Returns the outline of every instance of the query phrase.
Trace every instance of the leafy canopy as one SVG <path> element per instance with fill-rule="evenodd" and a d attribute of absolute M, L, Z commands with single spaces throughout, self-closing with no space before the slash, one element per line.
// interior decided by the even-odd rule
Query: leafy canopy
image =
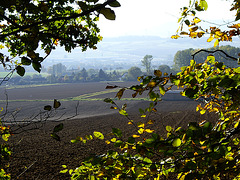
<path fill-rule="evenodd" d="M 218 62 L 216 58 L 210 53 L 203 62 L 197 63 L 194 58 L 199 51 L 193 55 L 189 65 L 182 67 L 180 72 L 175 75 L 171 75 L 164 74 L 159 70 L 155 70 L 153 76 L 142 76 L 138 78 L 141 84 L 128 88 L 124 87 L 119 90 L 116 96 L 120 100 L 127 89 L 134 91 L 132 98 L 147 92 L 152 102 L 147 109 L 139 109 L 141 116 L 141 120 L 136 123 L 129 117 L 126 109 L 126 105 L 119 107 L 112 99 L 106 98 L 105 102 L 112 104 L 112 109 L 118 110 L 120 114 L 126 117 L 129 125 L 133 125 L 135 129 L 132 134 L 124 139 L 121 129 L 113 128 L 111 133 L 106 136 L 101 135 L 107 144 L 113 144 L 116 150 L 110 150 L 102 155 L 91 156 L 85 159 L 78 168 L 69 170 L 69 173 L 73 179 L 178 179 L 182 180 L 199 179 L 232 179 L 236 180 L 240 178 L 240 166 L 239 162 L 240 156 L 240 136 L 239 138 L 240 128 L 239 122 L 240 116 L 240 67 L 234 68 L 227 67 L 223 62 Z M 210 113 L 214 113 L 218 116 L 217 120 L 210 122 L 204 120 L 200 122 L 190 122 L 186 128 L 166 126 L 166 135 L 164 136 L 158 133 L 154 122 L 149 118 L 149 114 L 157 111 L 155 106 L 167 92 L 171 90 L 173 86 L 183 89 L 181 95 L 194 100 L 202 99 L 204 103 L 197 105 L 196 110 L 201 114 Z M 188 22 L 186 18 L 190 15 L 196 16 L 195 11 L 202 11 L 207 10 L 208 6 L 206 0 L 190 1 L 189 8 L 184 8 L 182 16 L 180 20 L 190 28 L 188 35 L 194 38 L 199 37 L 200 39 L 205 32 L 199 32 L 199 27 L 195 25 L 201 21 L 195 18 L 192 22 Z M 210 38 L 216 39 L 215 46 L 220 41 L 231 40 L 230 30 L 222 33 L 214 28 L 210 28 L 217 31 L 210 31 Z M 75 143 L 79 141 L 84 143 L 94 138 L 84 137 L 79 137 L 71 141 Z M 237 10 L 237 14 L 235 20 L 239 19 L 239 11 L 240 7 L 237 0 L 233 2 L 233 10 Z M 64 165 L 63 174 L 68 171 Z M 118 86 L 109 86 L 106 88 L 115 88 Z M 223 51 L 219 51 L 225 55 L 227 54 Z M 180 36 L 187 33 L 181 32 Z M 172 38 L 178 38 L 178 35 Z"/>
<path fill-rule="evenodd" d="M 84 51 L 88 48 L 96 49 L 96 45 L 102 38 L 99 34 L 100 31 L 96 23 L 98 20 L 101 13 L 104 17 L 110 20 L 114 20 L 116 16 L 112 8 L 115 7 L 120 7 L 120 3 L 115 0 L 107 0 L 102 3 L 98 0 L 83 0 L 79 1 L 73 0 L 53 0 L 49 1 L 29 0 L 2 0 L 0 4 L 0 48 L 7 48 L 10 54 L 6 54 L 0 53 L 0 60 L 4 67 L 8 64 L 10 60 L 15 60 L 17 73 L 21 76 L 23 76 L 26 70 L 20 65 L 32 66 L 36 71 L 41 72 L 41 63 L 56 47 L 58 45 L 65 47 L 65 50 L 69 52 L 74 48 L 79 47 Z M 21 60 L 16 62 L 17 58 Z"/>
<path fill-rule="evenodd" d="M 208 8 L 208 4 L 206 0 L 192 0 L 194 1 L 189 1 L 189 5 L 185 7 L 181 8 L 181 16 L 178 21 L 180 24 L 176 34 L 171 37 L 174 39 L 176 39 L 182 36 L 188 36 L 191 38 L 200 38 L 204 35 L 209 35 L 208 42 L 215 40 L 214 45 L 214 47 L 218 46 L 221 41 L 229 41 L 231 42 L 233 37 L 238 37 L 240 33 L 239 31 L 240 25 L 240 23 L 236 23 L 240 18 L 240 8 L 239 1 L 237 0 L 233 0 L 232 3 L 230 11 L 236 11 L 236 14 L 234 18 L 233 16 L 232 22 L 233 24 L 229 25 L 227 29 L 221 30 L 219 27 L 211 26 L 207 29 L 202 28 L 201 25 L 202 20 L 197 17 L 197 13 L 202 11 L 206 11 Z M 217 3 L 216 6 L 217 8 Z"/>

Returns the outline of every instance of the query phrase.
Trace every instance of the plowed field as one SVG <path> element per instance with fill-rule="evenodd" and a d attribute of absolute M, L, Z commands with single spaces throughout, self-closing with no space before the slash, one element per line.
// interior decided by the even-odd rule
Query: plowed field
<path fill-rule="evenodd" d="M 105 89 L 107 83 L 89 83 L 85 84 L 71 84 L 48 86 L 7 89 L 1 89 L 1 106 L 5 107 L 3 113 L 7 111 L 7 115 L 1 118 L 7 122 L 20 122 L 19 126 L 23 126 L 23 120 L 29 120 L 37 122 L 24 128 L 20 127 L 16 132 L 20 133 L 13 136 L 10 140 L 13 152 L 8 171 L 12 173 L 12 179 L 35 179 L 47 180 L 51 179 L 60 180 L 64 180 L 69 179 L 69 175 L 58 173 L 62 169 L 61 165 L 68 165 L 69 168 L 76 168 L 87 155 L 92 153 L 103 154 L 107 149 L 111 148 L 102 141 L 96 140 L 86 144 L 73 144 L 69 141 L 79 136 L 84 136 L 90 134 L 94 131 L 100 131 L 104 133 L 110 132 L 113 127 L 122 129 L 125 137 L 132 134 L 134 131 L 133 127 L 127 124 L 126 118 L 122 116 L 115 110 L 110 109 L 111 104 L 107 104 L 100 99 L 108 98 L 114 98 L 116 92 L 111 92 Z M 165 126 L 169 125 L 174 127 L 187 125 L 189 121 L 200 121 L 204 119 L 214 120 L 216 118 L 213 114 L 201 115 L 195 112 L 195 108 L 198 103 L 182 97 L 176 93 L 168 93 L 156 107 L 158 111 L 151 115 L 151 119 L 155 121 L 154 125 L 157 132 L 161 134 L 165 133 Z M 144 109 L 148 107 L 149 102 L 140 99 L 136 100 L 130 100 L 126 98 L 131 97 L 131 92 L 126 92 L 125 100 L 121 101 L 116 101 L 119 106 L 127 102 L 127 111 L 131 119 L 138 121 L 144 121 L 139 116 L 138 108 Z M 55 116 L 50 118 L 45 119 L 39 115 L 44 111 L 43 108 L 46 105 L 52 105 L 53 99 L 57 99 L 61 101 L 61 106 Z M 60 123 L 55 121 L 61 121 L 64 125 L 64 130 L 58 133 L 62 141 L 57 141 L 49 136 L 55 125 Z M 132 82 L 128 83 L 114 83 L 122 87 L 131 86 Z M 7 107 L 5 101 L 6 97 L 9 99 Z M 7 96 L 3 94 L 6 91 Z"/>

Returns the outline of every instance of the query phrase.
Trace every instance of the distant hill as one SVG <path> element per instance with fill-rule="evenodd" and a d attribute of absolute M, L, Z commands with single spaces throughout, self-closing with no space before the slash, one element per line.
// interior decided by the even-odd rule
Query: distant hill
<path fill-rule="evenodd" d="M 102 68 L 109 69 L 115 69 L 121 67 L 127 69 L 133 66 L 141 67 L 141 63 L 140 61 L 144 56 L 148 54 L 154 57 L 153 62 L 152 60 L 153 65 L 157 67 L 162 64 L 172 65 L 175 53 L 180 50 L 191 48 L 197 49 L 198 48 L 208 48 L 213 46 L 213 43 L 206 43 L 207 38 L 195 39 L 185 38 L 181 38 L 177 40 L 169 38 L 164 38 L 153 36 L 121 36 L 123 37 L 108 38 L 104 38 L 103 41 L 98 44 L 98 50 L 88 50 L 82 53 L 80 49 L 74 49 L 71 53 L 67 53 L 64 49 L 60 47 L 55 50 L 43 63 L 44 66 L 47 67 L 60 62 L 65 65 L 70 69 L 79 67 L 80 69 L 84 67 L 88 69 L 90 68 L 94 68 L 98 69 Z M 219 45 L 229 45 L 233 46 L 238 47 L 240 46 L 239 40 L 227 43 L 222 43 Z"/>
<path fill-rule="evenodd" d="M 104 38 L 103 41 L 98 44 L 98 50 L 89 50 L 86 52 L 81 52 L 80 50 L 76 49 L 69 54 L 65 52 L 60 48 L 53 52 L 51 56 L 44 62 L 45 66 L 55 64 L 61 62 L 69 68 L 79 66 L 81 69 L 82 67 L 89 68 L 110 68 L 114 69 L 118 67 L 122 67 L 126 69 L 133 66 L 137 66 L 141 67 L 140 60 L 147 54 L 153 55 L 154 59 L 152 62 L 157 67 L 162 64 L 173 65 L 173 58 L 176 52 L 180 50 L 191 48 L 197 49 L 198 48 L 208 48 L 213 46 L 213 43 L 206 43 L 207 38 L 195 39 L 185 38 L 181 38 L 177 40 L 169 38 L 164 38 L 152 36 L 124 36 L 122 37 L 108 38 Z M 239 47 L 240 43 L 237 41 L 235 42 L 223 43 L 220 45 L 230 45 Z"/>

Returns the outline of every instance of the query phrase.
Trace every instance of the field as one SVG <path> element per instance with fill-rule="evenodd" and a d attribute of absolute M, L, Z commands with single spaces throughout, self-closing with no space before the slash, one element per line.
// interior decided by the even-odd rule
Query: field
<path fill-rule="evenodd" d="M 12 179 L 38 179 L 45 180 L 49 179 L 62 180 L 69 179 L 69 175 L 58 173 L 62 169 L 61 165 L 66 164 L 70 168 L 76 168 L 87 155 L 93 153 L 101 154 L 111 147 L 101 141 L 95 140 L 87 144 L 73 144 L 69 141 L 79 136 L 84 136 L 90 134 L 94 131 L 100 131 L 105 133 L 110 132 L 113 127 L 117 127 L 123 129 L 124 137 L 126 137 L 135 130 L 128 124 L 126 118 L 120 115 L 116 110 L 110 109 L 111 105 L 101 101 L 105 98 L 114 98 L 117 90 L 109 90 L 104 88 L 109 84 L 103 82 L 101 83 L 71 84 L 31 87 L 2 88 L 0 94 L 1 106 L 5 108 L 2 113 L 2 121 L 15 123 L 14 127 L 17 133 L 11 138 L 10 142 L 13 148 L 13 155 L 10 162 L 10 166 L 9 170 L 12 174 Z M 158 111 L 151 115 L 151 119 L 155 121 L 156 131 L 164 135 L 166 125 L 170 125 L 174 127 L 181 126 L 186 126 L 189 121 L 200 121 L 204 119 L 209 119 L 213 120 L 216 118 L 213 114 L 201 115 L 195 112 L 195 108 L 198 103 L 182 97 L 177 93 L 168 93 L 156 107 Z M 119 106 L 127 102 L 127 111 L 131 119 L 135 121 L 143 121 L 144 119 L 139 118 L 138 108 L 146 109 L 150 103 L 146 100 L 146 95 L 141 96 L 134 100 L 130 99 L 132 93 L 127 91 L 122 101 L 116 100 Z M 45 118 L 42 113 L 44 113 L 43 107 L 46 105 L 53 105 L 53 99 L 57 99 L 61 102 L 61 106 L 54 116 L 50 118 Z M 59 134 L 61 141 L 56 141 L 50 137 L 53 127 L 59 123 L 60 120 L 64 125 L 64 129 Z M 117 82 L 112 84 L 124 87 L 130 86 L 134 82 Z M 22 127 L 25 121 L 31 120 L 37 122 L 30 126 Z M 6 106 L 6 99 L 8 99 L 8 103 Z"/>

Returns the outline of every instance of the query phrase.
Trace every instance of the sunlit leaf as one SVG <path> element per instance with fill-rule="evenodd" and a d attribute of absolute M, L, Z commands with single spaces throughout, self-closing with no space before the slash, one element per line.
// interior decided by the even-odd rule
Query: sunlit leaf
<path fill-rule="evenodd" d="M 119 112 L 119 114 L 126 116 L 128 116 L 128 112 L 127 114 L 126 110 L 120 109 Z"/>
<path fill-rule="evenodd" d="M 102 140 L 104 139 L 104 135 L 100 132 L 94 131 L 93 134 L 95 138 Z"/>
<path fill-rule="evenodd" d="M 172 144 L 174 147 L 179 147 L 181 144 L 181 139 L 177 138 L 173 140 L 175 141 L 172 142 Z"/>
<path fill-rule="evenodd" d="M 208 57 L 207 55 L 207 61 L 209 61 L 212 65 L 215 61 L 215 57 L 213 55 L 209 55 Z"/>
<path fill-rule="evenodd" d="M 153 133 L 155 131 L 150 129 L 145 129 L 145 132 L 149 133 Z"/>
<path fill-rule="evenodd" d="M 143 134 L 144 130 L 143 128 L 140 128 L 138 131 L 139 134 Z"/>
<path fill-rule="evenodd" d="M 141 136 L 139 135 L 132 135 L 133 138 L 137 138 Z"/>
<path fill-rule="evenodd" d="M 218 46 L 219 44 L 219 40 L 217 39 L 214 43 L 214 47 Z"/>
<path fill-rule="evenodd" d="M 164 87 L 161 85 L 159 85 L 160 94 L 165 95 L 166 92 Z"/>
<path fill-rule="evenodd" d="M 173 39 L 177 39 L 181 36 L 177 35 L 172 35 L 171 38 Z"/>
<path fill-rule="evenodd" d="M 202 21 L 198 18 L 196 16 L 193 21 L 194 21 L 195 25 L 196 24 L 200 22 Z"/>
<path fill-rule="evenodd" d="M 207 39 L 207 42 L 211 42 L 214 38 L 215 37 L 211 36 Z"/>
<path fill-rule="evenodd" d="M 199 6 L 206 11 L 208 9 L 208 5 L 206 1 L 204 0 L 200 0 L 200 2 Z"/>

